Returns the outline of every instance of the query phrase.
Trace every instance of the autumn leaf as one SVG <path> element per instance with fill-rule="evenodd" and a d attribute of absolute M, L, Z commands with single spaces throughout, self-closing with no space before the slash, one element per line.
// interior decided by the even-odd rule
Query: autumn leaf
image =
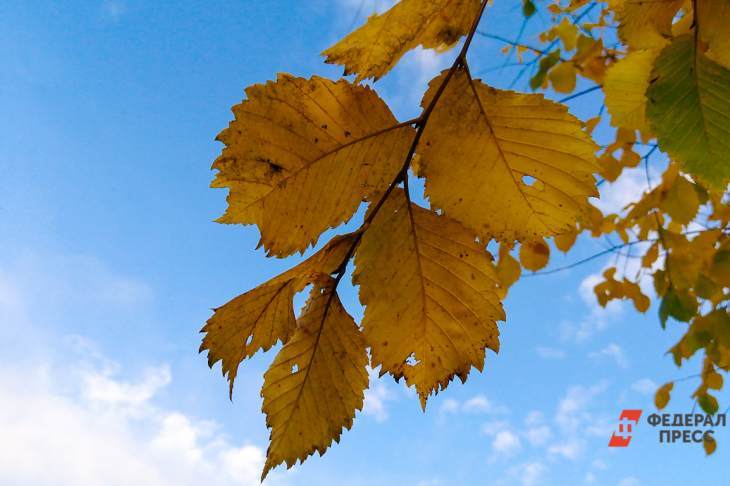
<path fill-rule="evenodd" d="M 570 93 L 576 88 L 576 77 L 577 73 L 574 65 L 569 62 L 563 62 L 551 69 L 548 75 L 548 78 L 556 91 L 560 93 Z"/>
<path fill-rule="evenodd" d="M 658 139 L 660 148 L 682 164 L 686 171 L 697 176 L 710 186 L 720 189 L 730 180 L 730 72 L 695 50 L 693 36 L 687 35 L 675 40 L 660 53 L 652 71 L 653 80 L 648 89 L 647 117 Z"/>
<path fill-rule="evenodd" d="M 712 455 L 715 451 L 717 447 L 717 443 L 712 435 L 706 433 L 703 438 L 703 447 L 707 456 Z"/>
<path fill-rule="evenodd" d="M 656 408 L 660 410 L 664 409 L 670 400 L 670 396 L 674 386 L 674 382 L 669 382 L 660 387 L 656 392 L 655 397 L 655 402 Z"/>
<path fill-rule="evenodd" d="M 297 328 L 291 338 L 279 352 L 269 370 L 264 374 L 263 397 L 263 410 L 267 417 L 267 425 L 271 430 L 270 443 L 262 476 L 262 481 L 271 469 L 284 462 L 290 467 L 298 460 L 302 461 L 315 452 L 323 454 L 333 441 L 339 441 L 343 428 L 351 428 L 356 411 L 362 409 L 365 390 L 368 384 L 366 343 L 357 325 L 344 309 L 329 280 L 314 286 L 308 302 L 297 323 Z"/>
<path fill-rule="evenodd" d="M 566 111 L 564 106 L 544 99 L 543 95 L 518 93 L 494 89 L 471 77 L 463 70 L 458 70 L 448 84 L 433 112 L 424 133 L 420 149 L 419 175 L 426 178 L 426 192 L 433 206 L 470 227 L 485 239 L 492 238 L 502 241 L 532 239 L 564 233 L 574 229 L 577 221 L 584 219 L 589 211 L 588 197 L 597 195 L 592 173 L 598 169 L 594 154 L 596 146 L 582 130 L 580 122 Z M 432 81 L 421 106 L 427 106 L 446 75 L 445 73 Z"/>
<path fill-rule="evenodd" d="M 535 241 L 527 241 L 522 243 L 519 251 L 520 261 L 523 267 L 531 271 L 537 271 L 545 267 L 549 261 L 550 249 L 548 245 L 542 240 L 537 240 Z"/>
<path fill-rule="evenodd" d="M 617 10 L 619 19 L 619 36 L 627 45 L 634 49 L 642 49 L 662 47 L 667 43 L 667 39 L 671 37 L 673 19 L 685 0 L 622 0 Z"/>
<path fill-rule="evenodd" d="M 366 306 L 362 324 L 372 355 L 372 367 L 382 366 L 381 373 L 389 372 L 397 377 L 404 376 L 409 385 L 415 385 L 424 409 L 429 395 L 445 388 L 456 375 L 464 381 L 472 366 L 482 370 L 486 347 L 496 352 L 499 348 L 497 321 L 506 318 L 497 295 L 497 280 L 490 256 L 471 231 L 449 217 L 441 216 L 411 203 L 399 188 L 391 193 L 363 236 L 355 258 L 354 282 L 360 286 L 360 301 Z"/>
<path fill-rule="evenodd" d="M 611 116 L 611 122 L 613 126 L 631 129 L 646 130 L 647 126 L 645 117 L 646 105 L 646 92 L 649 86 L 652 68 L 659 51 L 655 49 L 632 52 L 608 69 L 606 73 L 604 85 L 605 101 L 606 106 Z"/>
<path fill-rule="evenodd" d="M 511 248 L 507 244 L 502 243 L 499 248 L 498 261 L 496 265 L 496 270 L 499 281 L 499 295 L 502 299 L 506 296 L 509 289 L 521 276 L 521 268 L 520 264 L 509 252 Z"/>
<path fill-rule="evenodd" d="M 217 361 L 222 361 L 222 371 L 228 378 L 231 397 L 239 363 L 261 350 L 266 351 L 278 342 L 287 342 L 296 328 L 296 321 L 293 308 L 293 296 L 307 285 L 324 275 L 328 275 L 334 272 L 345 258 L 356 237 L 355 233 L 336 237 L 318 252 L 294 268 L 235 298 L 224 305 L 214 310 L 214 314 L 201 330 L 205 335 L 199 351 L 208 350 L 208 364 L 212 367 Z"/>
<path fill-rule="evenodd" d="M 261 233 L 261 243 L 269 253 L 281 257 L 303 250 L 315 243 L 322 232 L 349 219 L 363 200 L 374 192 L 383 190 L 400 170 L 412 138 L 412 128 L 406 124 L 399 124 L 383 101 L 370 88 L 353 85 L 344 80 L 335 82 L 319 77 L 304 79 L 281 74 L 276 81 L 250 87 L 246 91 L 248 99 L 233 108 L 235 119 L 218 137 L 226 146 L 212 167 L 219 171 L 211 186 L 230 188 L 228 211 L 218 221 L 226 223 L 257 224 Z"/>
<path fill-rule="evenodd" d="M 699 31 L 700 38 L 707 44 L 708 49 L 704 54 L 710 59 L 720 64 L 726 68 L 730 69 L 730 3 L 725 0 L 698 0 L 697 3 Z"/>
<path fill-rule="evenodd" d="M 557 248 L 564 253 L 566 253 L 572 248 L 576 241 L 578 235 L 577 231 L 572 231 L 557 235 L 553 239 Z"/>
<path fill-rule="evenodd" d="M 433 0 L 425 2 L 418 0 L 402 0 L 383 14 L 371 16 L 365 24 L 322 53 L 326 58 L 327 63 L 345 65 L 345 74 L 356 74 L 356 82 L 369 78 L 378 79 L 391 70 L 406 52 L 420 46 L 429 49 L 443 50 L 452 46 L 466 33 L 478 14 L 480 7 L 480 0 Z"/>

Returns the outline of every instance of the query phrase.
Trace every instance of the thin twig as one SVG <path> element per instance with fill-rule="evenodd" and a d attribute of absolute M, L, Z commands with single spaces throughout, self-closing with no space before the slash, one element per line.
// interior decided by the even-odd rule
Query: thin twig
<path fill-rule="evenodd" d="M 660 241 L 662 238 L 647 238 L 649 239 L 638 240 L 614 245 L 602 251 L 573 263 L 560 267 L 548 270 L 541 271 L 524 274 L 523 277 L 529 277 L 547 275 L 552 274 L 571 269 L 611 253 L 614 253 L 618 250 L 636 245 L 642 243 L 650 243 Z M 688 235 L 701 233 L 714 230 L 694 230 L 682 233 L 682 235 Z"/>
<path fill-rule="evenodd" d="M 598 90 L 602 88 L 602 85 L 597 85 L 579 92 L 573 94 L 558 100 L 558 102 L 563 103 L 574 99 L 584 95 Z"/>
<path fill-rule="evenodd" d="M 347 265 L 365 233 L 388 197 L 399 183 L 406 181 L 408 175 L 408 171 L 414 155 L 430 116 L 443 93 L 448 83 L 456 71 L 465 64 L 467 52 L 472 42 L 474 35 L 488 3 L 488 0 L 483 0 L 479 11 L 472 24 L 468 34 L 460 51 L 427 107 L 423 111 L 419 117 L 403 124 L 408 124 L 412 121 L 416 128 L 416 132 L 406 156 L 401 169 L 369 212 L 361 226 L 357 231 L 343 260 L 333 274 L 336 274 L 323 312 L 322 323 L 326 318 L 327 314 L 338 285 L 345 273 Z"/>

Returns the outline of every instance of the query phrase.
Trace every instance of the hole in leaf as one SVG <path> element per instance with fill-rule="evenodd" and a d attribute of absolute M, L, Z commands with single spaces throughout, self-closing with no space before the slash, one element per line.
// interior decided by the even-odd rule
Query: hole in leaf
<path fill-rule="evenodd" d="M 296 364 L 294 364 L 291 369 L 291 373 L 293 374 L 297 372 L 298 370 L 298 365 Z"/>
<path fill-rule="evenodd" d="M 530 186 L 531 186 L 536 182 L 536 178 L 533 177 L 529 175 L 523 175 L 522 177 L 522 181 L 525 185 Z"/>

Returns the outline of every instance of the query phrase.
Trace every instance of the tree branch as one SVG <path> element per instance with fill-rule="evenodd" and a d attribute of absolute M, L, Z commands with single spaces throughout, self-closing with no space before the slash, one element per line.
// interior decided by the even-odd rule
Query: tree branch
<path fill-rule="evenodd" d="M 331 286 L 331 291 L 323 313 L 323 320 L 326 318 L 332 299 L 341 280 L 345 273 L 347 265 L 359 244 L 363 236 L 388 197 L 399 183 L 407 181 L 409 168 L 418 145 L 431 114 L 456 70 L 465 65 L 466 61 L 466 56 L 480 21 L 488 4 L 488 0 L 483 0 L 480 9 L 471 26 L 463 45 L 445 77 L 428 105 L 422 112 L 420 116 L 401 125 L 413 123 L 416 128 L 416 133 L 400 170 L 388 187 L 368 213 L 363 223 L 357 231 L 353 240 L 343 260 L 333 274 L 337 274 Z"/>

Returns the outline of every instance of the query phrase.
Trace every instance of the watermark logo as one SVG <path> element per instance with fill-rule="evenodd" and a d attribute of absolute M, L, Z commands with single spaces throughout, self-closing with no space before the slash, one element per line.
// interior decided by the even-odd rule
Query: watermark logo
<path fill-rule="evenodd" d="M 633 432 L 638 423 L 642 413 L 642 410 L 638 409 L 626 409 L 621 412 L 619 419 L 618 430 L 613 432 L 608 445 L 610 447 L 626 447 L 630 444 Z"/>

